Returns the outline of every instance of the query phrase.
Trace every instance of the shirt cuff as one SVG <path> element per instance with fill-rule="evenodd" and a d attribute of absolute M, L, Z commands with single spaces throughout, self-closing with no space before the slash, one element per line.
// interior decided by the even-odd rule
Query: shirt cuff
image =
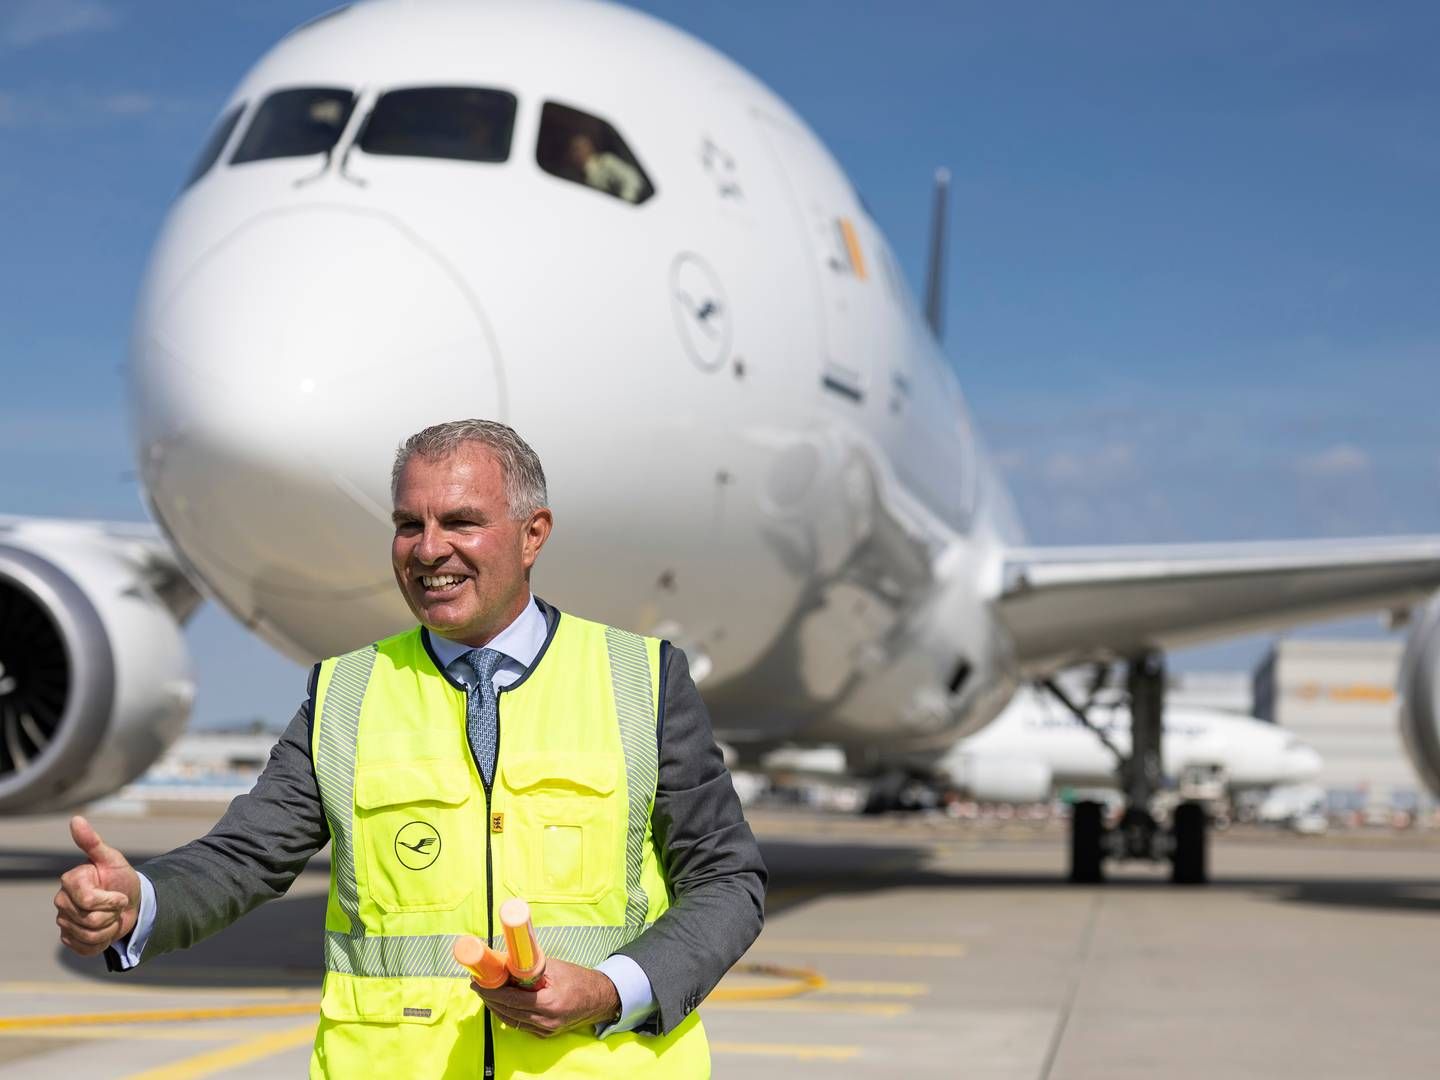
<path fill-rule="evenodd" d="M 136 923 L 128 937 L 115 941 L 111 949 L 118 961 L 118 970 L 130 970 L 138 965 L 154 926 L 156 911 L 156 899 L 153 885 L 146 875 L 136 872 L 140 882 L 140 896 Z"/>
<path fill-rule="evenodd" d="M 657 1004 L 651 983 L 641 967 L 631 958 L 622 954 L 614 954 L 603 961 L 595 968 L 612 980 L 620 999 L 620 1018 L 609 1024 L 596 1024 L 595 1033 L 598 1038 L 631 1031 L 644 1022 L 654 1011 Z"/>

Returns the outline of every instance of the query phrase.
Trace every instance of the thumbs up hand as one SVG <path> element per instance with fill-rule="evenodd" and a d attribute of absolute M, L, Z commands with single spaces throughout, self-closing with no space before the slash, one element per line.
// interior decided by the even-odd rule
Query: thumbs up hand
<path fill-rule="evenodd" d="M 95 956 L 131 932 L 137 919 L 140 893 L 140 879 L 123 854 L 106 844 L 84 817 L 76 816 L 70 820 L 71 838 L 88 860 L 68 870 L 60 879 L 61 888 L 54 898 L 61 943 L 81 956 Z"/>

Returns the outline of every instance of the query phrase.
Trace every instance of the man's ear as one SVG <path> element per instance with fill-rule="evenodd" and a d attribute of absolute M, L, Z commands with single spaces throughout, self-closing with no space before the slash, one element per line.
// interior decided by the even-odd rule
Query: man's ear
<path fill-rule="evenodd" d="M 541 549 L 547 541 L 553 526 L 553 518 L 549 508 L 540 508 L 532 513 L 526 522 L 522 534 L 522 562 L 527 572 L 533 565 Z"/>

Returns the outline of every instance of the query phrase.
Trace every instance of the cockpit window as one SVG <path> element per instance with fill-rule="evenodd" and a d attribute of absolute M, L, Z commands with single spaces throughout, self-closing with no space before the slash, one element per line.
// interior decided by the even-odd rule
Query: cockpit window
<path fill-rule="evenodd" d="M 472 88 L 435 87 L 394 90 L 381 95 L 367 119 L 358 143 L 361 150 L 370 154 L 427 157 L 482 162 L 502 162 L 508 159 L 516 109 L 516 96 L 505 91 Z"/>
<path fill-rule="evenodd" d="M 262 103 L 231 160 L 232 164 L 279 158 L 306 156 L 325 153 L 332 149 L 343 132 L 354 105 L 354 95 L 348 90 L 332 88 L 305 88 L 274 92 Z"/>
<path fill-rule="evenodd" d="M 602 119 L 563 105 L 547 102 L 543 107 L 537 150 L 537 163 L 548 173 L 566 180 L 593 188 L 632 204 L 642 203 L 653 195 L 655 190 L 639 163 L 614 127 Z"/>
<path fill-rule="evenodd" d="M 244 104 L 238 104 L 225 112 L 213 128 L 184 184 L 185 189 L 190 187 L 212 168 L 225 148 L 243 112 Z"/>

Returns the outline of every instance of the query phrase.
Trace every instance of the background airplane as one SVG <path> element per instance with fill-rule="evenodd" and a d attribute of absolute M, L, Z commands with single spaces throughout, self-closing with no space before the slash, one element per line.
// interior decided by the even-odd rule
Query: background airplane
<path fill-rule="evenodd" d="M 1067 789 L 1083 789 L 1087 794 L 1116 787 L 1117 761 L 1130 754 L 1130 716 L 1124 701 L 1114 694 L 1091 711 L 1095 730 L 1089 730 L 1047 693 L 1025 687 L 983 730 L 963 738 L 921 773 L 899 771 L 877 778 L 865 807 L 872 812 L 898 807 L 913 783 L 953 790 L 977 801 L 1016 804 L 1046 802 Z M 1162 777 L 1170 796 L 1183 789 L 1207 800 L 1227 800 L 1238 795 L 1306 784 L 1317 776 L 1323 761 L 1317 751 L 1274 723 L 1214 708 L 1172 705 L 1166 709 L 1161 742 Z M 766 755 L 761 763 L 769 774 L 832 777 L 846 774 L 845 754 L 836 748 L 783 748 Z"/>
<path fill-rule="evenodd" d="M 1129 755 L 1131 718 L 1123 702 L 1113 699 L 1096 707 L 1092 719 L 1104 742 L 1044 693 L 1023 689 L 992 724 L 961 741 L 939 761 L 935 774 L 977 800 L 996 802 L 1042 802 L 1061 789 L 1105 789 L 1115 785 L 1117 760 Z M 1215 800 L 1246 792 L 1305 783 L 1317 777 L 1322 763 L 1318 752 L 1275 724 L 1212 708 L 1173 705 L 1165 710 L 1161 743 L 1162 775 L 1166 789 L 1205 789 Z"/>
<path fill-rule="evenodd" d="M 186 666 L 171 653 L 146 668 L 121 624 L 133 609 L 182 621 L 195 603 L 181 576 L 199 583 L 261 637 L 299 659 L 329 653 L 389 631 L 406 618 L 383 564 L 387 462 L 396 440 L 425 423 L 460 413 L 500 416 L 528 435 L 549 466 L 563 527 L 536 585 L 580 612 L 671 637 L 691 652 L 723 736 L 746 756 L 794 739 L 845 743 L 858 770 L 934 754 L 993 718 L 1021 683 L 1088 660 L 1126 662 L 1135 736 L 1123 776 L 1129 807 L 1117 847 L 1087 815 L 1077 815 L 1076 877 L 1098 877 L 1102 853 L 1173 857 L 1178 880 L 1203 878 L 1204 817 L 1178 816 L 1171 836 L 1149 811 L 1158 781 L 1164 650 L 1227 635 L 1349 613 L 1420 606 L 1440 581 L 1440 544 L 1433 539 L 1168 547 L 1045 548 L 1025 544 L 1000 473 L 930 332 L 939 327 L 938 277 L 921 313 L 882 234 L 829 154 L 785 103 L 724 57 L 651 19 L 604 5 L 373 3 L 314 22 L 278 44 L 237 88 L 158 241 L 136 318 L 130 373 L 139 471 L 165 539 L 102 527 L 16 521 L 0 550 L 9 608 L 0 809 L 35 810 L 82 802 L 159 753 L 188 697 Z M 1412 638 L 1405 730 L 1420 770 L 1440 783 L 1433 677 L 1437 613 L 1433 604 Z M 597 187 L 579 138 L 626 178 Z M 127 697 L 135 670 L 169 693 L 138 706 Z"/>

